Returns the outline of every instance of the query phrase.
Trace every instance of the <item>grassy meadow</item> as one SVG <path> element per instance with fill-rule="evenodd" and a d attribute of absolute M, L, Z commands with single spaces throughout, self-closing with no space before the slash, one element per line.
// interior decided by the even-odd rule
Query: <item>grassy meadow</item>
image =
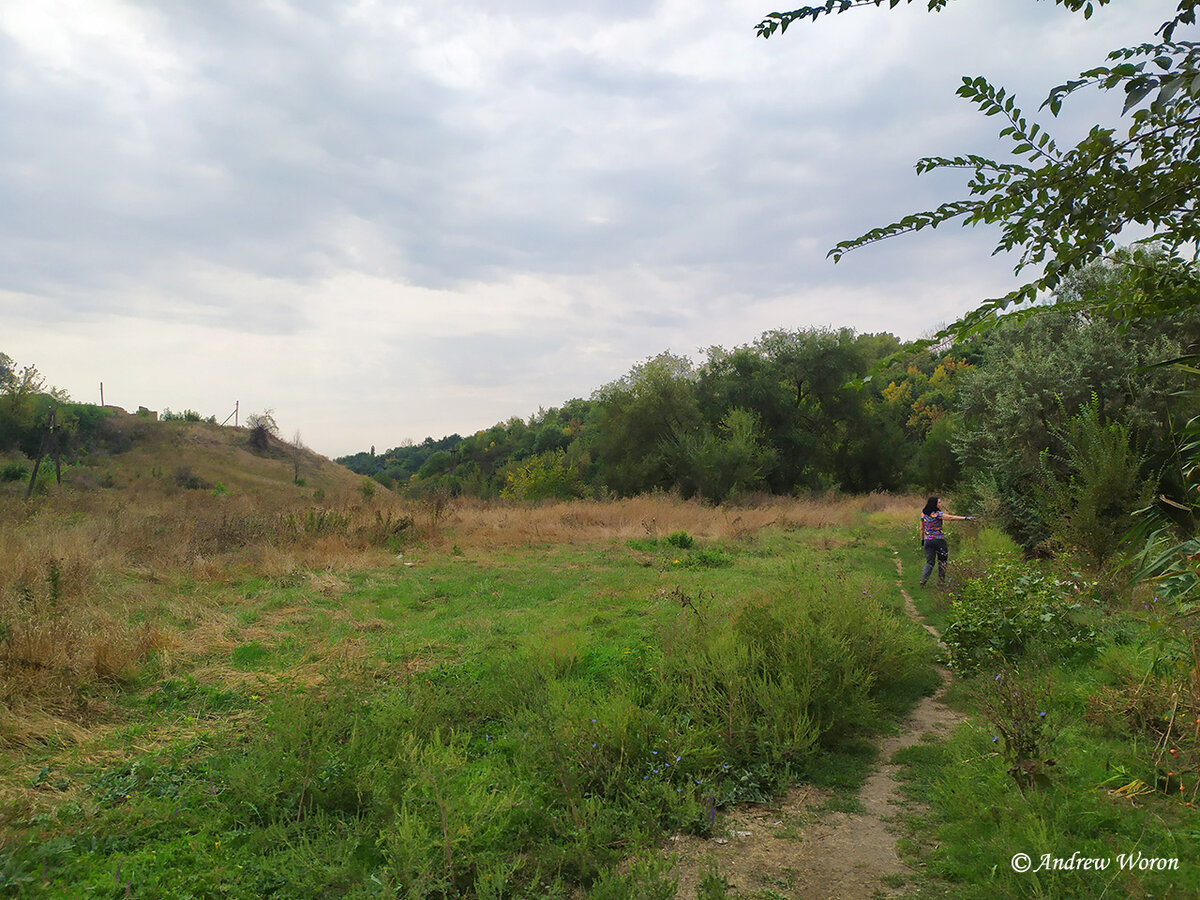
<path fill-rule="evenodd" d="M 925 739 L 895 757 L 910 807 L 896 827 L 909 870 L 880 886 L 907 898 L 1183 896 L 1200 895 L 1200 664 L 1193 627 L 1146 589 L 1075 569 L 1067 560 L 1027 561 L 998 530 L 954 522 L 951 587 L 921 589 L 912 519 L 921 499 L 875 495 L 716 506 L 660 494 L 617 501 L 527 504 L 399 497 L 311 454 L 299 457 L 282 445 L 249 455 L 236 431 L 193 422 L 148 429 L 133 446 L 74 468 L 26 502 L 21 483 L 0 486 L 0 897 L 36 898 L 676 898 L 672 835 L 718 838 L 735 803 L 774 804 L 791 783 L 828 791 L 825 815 L 854 810 L 878 744 L 939 681 L 935 658 L 955 673 L 948 700 L 968 717 L 946 740 Z M 736 892 L 713 867 L 700 879 L 697 897 L 779 900 L 779 884 Z M 1109 859 L 1109 869 L 1013 871 L 1015 855 Z M 901 585 L 945 638 L 943 649 L 905 614 Z M 1178 869 L 1147 868 L 1145 860 L 1174 860 Z"/>
<path fill-rule="evenodd" d="M 664 497 L 532 506 L 404 502 L 352 480 L 335 483 L 218 485 L 197 459 L 198 488 L 179 477 L 115 474 L 112 489 L 52 489 L 29 504 L 17 493 L 0 498 L 0 590 L 4 648 L 0 670 L 0 893 L 20 897 L 419 897 L 674 896 L 662 841 L 670 832 L 711 833 L 728 803 L 768 800 L 796 779 L 854 790 L 873 757 L 869 740 L 936 685 L 930 638 L 904 617 L 888 540 L 913 502 L 878 496 L 820 501 L 769 501 L 749 508 L 717 507 Z"/>

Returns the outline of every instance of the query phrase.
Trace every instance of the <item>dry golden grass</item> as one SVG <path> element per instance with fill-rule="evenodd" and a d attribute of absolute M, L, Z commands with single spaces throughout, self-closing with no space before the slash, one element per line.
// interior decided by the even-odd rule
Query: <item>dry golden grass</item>
<path fill-rule="evenodd" d="M 647 495 L 615 501 L 571 501 L 529 506 L 467 500 L 456 501 L 447 509 L 439 533 L 444 539 L 448 536 L 465 549 L 468 545 L 479 548 L 546 543 L 582 543 L 665 535 L 681 530 L 704 540 L 736 539 L 766 528 L 825 528 L 848 525 L 865 512 L 899 517 L 912 516 L 922 501 L 910 496 L 872 494 L 854 497 L 830 496 L 816 499 L 766 498 L 752 505 L 716 506 L 696 501 L 683 501 L 669 495 Z"/>

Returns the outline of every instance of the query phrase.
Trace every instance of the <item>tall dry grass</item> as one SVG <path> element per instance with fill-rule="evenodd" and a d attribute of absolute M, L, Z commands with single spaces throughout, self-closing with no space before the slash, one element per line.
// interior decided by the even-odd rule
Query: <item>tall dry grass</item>
<path fill-rule="evenodd" d="M 346 495 L 317 506 L 293 491 L 235 496 L 182 490 L 174 491 L 58 491 L 29 503 L 17 496 L 0 497 L 0 744 L 22 744 L 59 734 L 72 734 L 102 709 L 93 686 L 131 681 L 151 656 L 172 652 L 178 657 L 206 652 L 166 622 L 147 622 L 146 609 L 170 607 L 176 620 L 192 623 L 189 633 L 207 633 L 195 625 L 214 618 L 225 597 L 219 586 L 239 578 L 346 569 L 380 562 L 387 542 L 405 533 L 406 513 L 397 506 L 355 504 Z"/>
<path fill-rule="evenodd" d="M 531 506 L 469 500 L 460 500 L 451 505 L 444 517 L 441 533 L 452 535 L 456 543 L 481 547 L 547 543 L 581 543 L 666 535 L 681 529 L 698 538 L 709 540 L 737 539 L 769 527 L 817 529 L 850 525 L 865 512 L 902 518 L 913 516 L 923 502 L 915 497 L 874 493 L 861 496 L 830 496 L 807 499 L 767 497 L 753 504 L 716 506 L 697 501 L 684 501 L 666 494 L 646 495 L 619 500 L 554 502 Z"/>

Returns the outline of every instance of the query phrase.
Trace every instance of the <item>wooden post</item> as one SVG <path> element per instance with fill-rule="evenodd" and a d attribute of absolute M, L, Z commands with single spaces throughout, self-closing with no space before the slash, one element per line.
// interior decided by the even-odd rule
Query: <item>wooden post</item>
<path fill-rule="evenodd" d="M 31 497 L 42 460 L 48 450 L 52 449 L 54 455 L 56 468 L 56 482 L 61 485 L 61 464 L 60 451 L 56 429 L 56 409 L 51 408 L 46 429 L 43 433 L 38 455 L 26 493 L 26 501 Z"/>
<path fill-rule="evenodd" d="M 50 429 L 56 468 L 56 483 L 61 486 L 61 456 L 58 435 L 56 428 L 56 409 L 51 409 L 49 424 Z"/>
<path fill-rule="evenodd" d="M 103 383 L 101 380 L 100 385 L 100 391 L 101 407 L 105 406 L 104 405 L 104 398 Z"/>
<path fill-rule="evenodd" d="M 235 415 L 234 413 L 235 421 L 235 428 L 238 427 L 238 415 L 240 407 L 240 401 L 235 400 Z"/>

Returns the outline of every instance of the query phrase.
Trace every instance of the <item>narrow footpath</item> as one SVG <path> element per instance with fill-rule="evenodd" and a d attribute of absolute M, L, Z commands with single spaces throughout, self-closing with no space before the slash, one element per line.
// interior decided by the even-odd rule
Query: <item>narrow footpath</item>
<path fill-rule="evenodd" d="M 903 893 L 903 886 L 912 873 L 897 852 L 896 820 L 906 808 L 896 778 L 898 767 L 890 762 L 895 752 L 919 743 L 928 733 L 943 738 L 964 718 L 943 703 L 942 697 L 951 677 L 947 670 L 938 667 L 943 686 L 933 695 L 922 699 L 897 735 L 884 739 L 880 745 L 880 764 L 856 795 L 862 812 L 829 811 L 821 809 L 830 793 L 800 786 L 792 789 L 780 804 L 742 804 L 724 817 L 722 834 L 706 839 L 677 835 L 669 848 L 679 859 L 677 900 L 695 900 L 697 884 L 708 860 L 713 858 L 735 892 L 813 900 L 867 900 Z M 941 641 L 938 631 L 923 621 L 899 577 L 896 584 L 904 600 L 907 615 Z M 894 558 L 898 576 L 904 573 L 899 555 Z"/>

